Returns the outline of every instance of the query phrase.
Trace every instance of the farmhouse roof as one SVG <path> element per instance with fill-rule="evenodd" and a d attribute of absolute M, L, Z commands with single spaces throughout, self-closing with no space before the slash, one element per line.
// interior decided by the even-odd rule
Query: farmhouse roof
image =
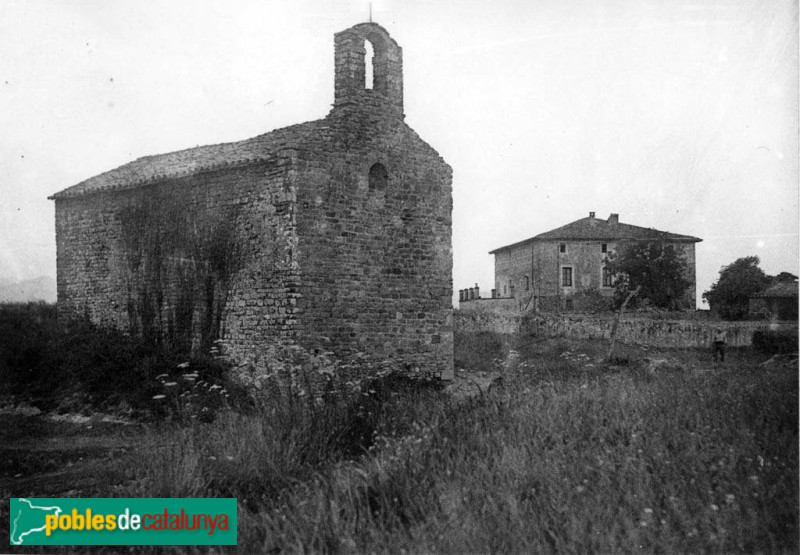
<path fill-rule="evenodd" d="M 759 293 L 752 295 L 752 297 L 761 298 L 798 298 L 798 282 L 780 282 L 771 286 Z"/>
<path fill-rule="evenodd" d="M 527 239 L 492 250 L 489 254 L 493 254 L 500 251 L 535 241 L 569 240 L 608 241 L 660 241 L 677 243 L 699 242 L 703 240 L 694 236 L 683 235 L 627 224 L 619 223 L 619 214 L 611 214 L 607 220 L 596 218 L 593 211 L 589 216 Z"/>
<path fill-rule="evenodd" d="M 224 167 L 245 165 L 279 156 L 281 150 L 295 148 L 303 143 L 316 132 L 323 128 L 325 120 L 317 120 L 283 128 L 242 141 L 202 146 L 159 155 L 145 156 L 106 172 L 90 178 L 54 194 L 47 198 L 54 199 L 74 197 L 97 192 L 135 188 L 166 179 L 183 177 Z"/>

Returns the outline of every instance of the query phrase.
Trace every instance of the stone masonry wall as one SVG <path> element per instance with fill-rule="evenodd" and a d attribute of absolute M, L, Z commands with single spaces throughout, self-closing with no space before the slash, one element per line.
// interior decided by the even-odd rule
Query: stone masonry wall
<path fill-rule="evenodd" d="M 363 23 L 350 28 L 335 35 L 335 73 L 334 94 L 335 104 L 351 103 L 358 100 L 360 96 L 366 93 L 373 93 L 386 100 L 386 104 L 402 115 L 403 108 L 402 48 L 380 26 L 370 23 Z M 373 84 L 366 83 L 365 41 L 370 41 L 374 54 L 372 61 L 373 71 Z"/>
<path fill-rule="evenodd" d="M 614 288 L 602 286 L 602 271 L 605 255 L 601 249 L 602 242 L 592 241 L 578 241 L 564 242 L 567 246 L 567 253 L 560 253 L 559 249 L 560 241 L 535 241 L 522 244 L 497 253 L 495 271 L 497 291 L 508 291 L 510 297 L 512 289 L 515 297 L 526 299 L 526 304 L 533 308 L 533 300 L 527 303 L 528 297 L 535 296 L 538 309 L 546 311 L 559 311 L 565 309 L 564 300 L 574 299 L 576 309 L 580 309 L 580 298 L 576 293 L 588 290 L 597 290 L 601 296 L 612 298 Z M 570 266 L 573 272 L 573 285 L 569 287 L 562 287 L 561 278 L 561 267 Z M 607 243 L 609 251 L 614 248 L 615 243 Z"/>
<path fill-rule="evenodd" d="M 92 321 L 173 343 L 180 348 L 207 348 L 215 340 L 222 337 L 234 355 L 270 337 L 279 342 L 293 342 L 296 304 L 292 292 L 299 280 L 291 254 L 292 222 L 285 191 L 286 159 L 280 158 L 268 163 L 209 172 L 162 182 L 146 187 L 110 193 L 100 193 L 56 200 L 59 312 L 66 316 L 88 316 Z"/>
<path fill-rule="evenodd" d="M 436 152 L 416 135 L 398 116 L 396 111 L 385 109 L 382 99 L 363 96 L 358 104 L 335 108 L 327 119 L 328 131 L 298 155 L 294 178 L 297 188 L 297 217 L 300 262 L 303 280 L 301 302 L 303 334 L 301 343 L 309 349 L 330 349 L 342 358 L 360 351 L 375 362 L 386 362 L 402 370 L 449 378 L 452 374 L 453 333 L 452 328 L 451 169 Z M 383 187 L 370 187 L 369 176 L 372 165 L 381 163 L 389 177 Z"/>

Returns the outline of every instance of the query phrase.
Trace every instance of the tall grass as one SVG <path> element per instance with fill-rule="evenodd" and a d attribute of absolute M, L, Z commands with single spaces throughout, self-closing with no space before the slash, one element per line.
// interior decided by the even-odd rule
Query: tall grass
<path fill-rule="evenodd" d="M 266 409 L 250 416 L 230 416 L 166 443 L 174 448 L 161 453 L 187 478 L 161 476 L 162 461 L 145 471 L 139 491 L 158 491 L 160 496 L 203 490 L 208 495 L 233 495 L 240 498 L 239 550 L 250 553 L 277 550 L 315 551 L 502 552 L 776 551 L 797 549 L 798 501 L 797 373 L 786 369 L 761 370 L 745 356 L 740 364 L 720 370 L 698 364 L 706 353 L 675 353 L 688 367 L 655 374 L 624 366 L 600 367 L 575 344 L 555 342 L 512 351 L 505 361 L 505 388 L 457 405 L 435 390 L 388 392 L 370 405 L 333 407 L 317 416 L 306 411 L 287 429 L 279 416 Z M 361 456 L 326 438 L 346 438 L 353 414 L 366 414 Z"/>
<path fill-rule="evenodd" d="M 239 499 L 239 552 L 303 551 L 510 552 L 590 552 L 796 551 L 798 543 L 798 376 L 795 366 L 758 366 L 768 356 L 732 349 L 725 366 L 712 366 L 708 351 L 654 352 L 622 345 L 615 365 L 600 363 L 605 349 L 601 343 L 527 338 L 517 345 L 495 334 L 456 337 L 456 364 L 467 371 L 496 370 L 503 372 L 503 387 L 457 404 L 434 384 L 389 377 L 364 383 L 356 395 L 330 395 L 321 400 L 288 396 L 257 399 L 241 411 L 221 411 L 216 419 L 190 418 L 155 425 L 139 443 L 135 467 L 120 470 L 136 479 L 112 488 L 113 495 L 154 497 L 231 496 Z M 224 380 L 224 368 L 184 359 L 180 354 L 155 351 L 121 335 L 79 324 L 67 329 L 57 326 L 51 306 L 0 307 L 0 332 L 10 339 L 1 344 L 2 384 L 13 394 L 31 399 L 45 407 L 64 406 L 74 395 L 95 407 L 124 401 L 160 415 L 182 414 L 187 406 L 200 407 L 215 380 Z M 658 372 L 636 363 L 643 356 L 675 359 Z M 166 403 L 175 403 L 176 411 L 164 410 Z"/>
<path fill-rule="evenodd" d="M 252 508 L 254 503 L 278 500 L 296 483 L 309 479 L 326 466 L 335 461 L 358 460 L 375 450 L 384 437 L 405 434 L 414 428 L 418 418 L 437 408 L 445 398 L 435 382 L 417 381 L 390 376 L 369 381 L 362 393 L 339 397 L 330 397 L 323 401 L 280 396 L 259 399 L 255 408 L 244 412 L 227 411 L 220 414 L 213 424 L 188 427 L 168 425 L 154 428 L 145 440 L 151 456 L 138 467 L 140 479 L 133 484 L 140 494 L 156 492 L 161 496 L 194 496 L 209 490 L 218 495 L 237 497 Z M 174 473 L 164 468 L 181 469 Z"/>
<path fill-rule="evenodd" d="M 467 334 L 454 334 L 454 367 L 458 370 L 473 372 L 478 371 L 499 370 L 500 364 L 509 351 L 511 340 L 509 336 L 491 332 L 480 332 Z"/>

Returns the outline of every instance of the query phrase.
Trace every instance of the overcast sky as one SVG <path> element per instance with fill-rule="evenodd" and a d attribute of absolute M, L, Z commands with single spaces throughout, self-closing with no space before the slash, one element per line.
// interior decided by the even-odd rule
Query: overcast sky
<path fill-rule="evenodd" d="M 742 256 L 758 254 L 767 273 L 798 270 L 798 14 L 794 0 L 665 1 L 661 0 L 548 0 L 468 1 L 374 0 L 373 16 L 403 47 L 406 121 L 454 167 L 454 290 L 478 284 L 488 293 L 493 283 L 493 259 L 487 251 L 572 222 L 594 210 L 600 218 L 619 212 L 621 222 L 702 237 L 697 249 L 698 296 L 716 280 L 720 267 Z M 48 195 L 141 156 L 248 138 L 283 126 L 324 117 L 333 101 L 333 33 L 369 18 L 368 1 L 0 0 L 0 278 L 23 279 L 55 274 L 54 209 Z"/>

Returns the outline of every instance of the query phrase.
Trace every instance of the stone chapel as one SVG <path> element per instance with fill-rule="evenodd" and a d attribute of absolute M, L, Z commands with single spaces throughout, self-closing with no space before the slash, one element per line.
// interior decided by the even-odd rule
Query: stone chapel
<path fill-rule="evenodd" d="M 256 360 L 270 347 L 287 346 L 312 354 L 324 351 L 343 361 L 357 354 L 375 362 L 386 361 L 403 371 L 450 379 L 453 372 L 452 289 L 452 171 L 449 165 L 404 122 L 402 49 L 379 24 L 362 23 L 335 34 L 334 105 L 325 118 L 280 129 L 239 142 L 205 146 L 141 158 L 55 193 L 58 309 L 60 318 L 87 317 L 93 322 L 196 351 L 218 345 L 231 361 Z M 366 83 L 365 41 L 372 44 L 373 83 Z"/>

